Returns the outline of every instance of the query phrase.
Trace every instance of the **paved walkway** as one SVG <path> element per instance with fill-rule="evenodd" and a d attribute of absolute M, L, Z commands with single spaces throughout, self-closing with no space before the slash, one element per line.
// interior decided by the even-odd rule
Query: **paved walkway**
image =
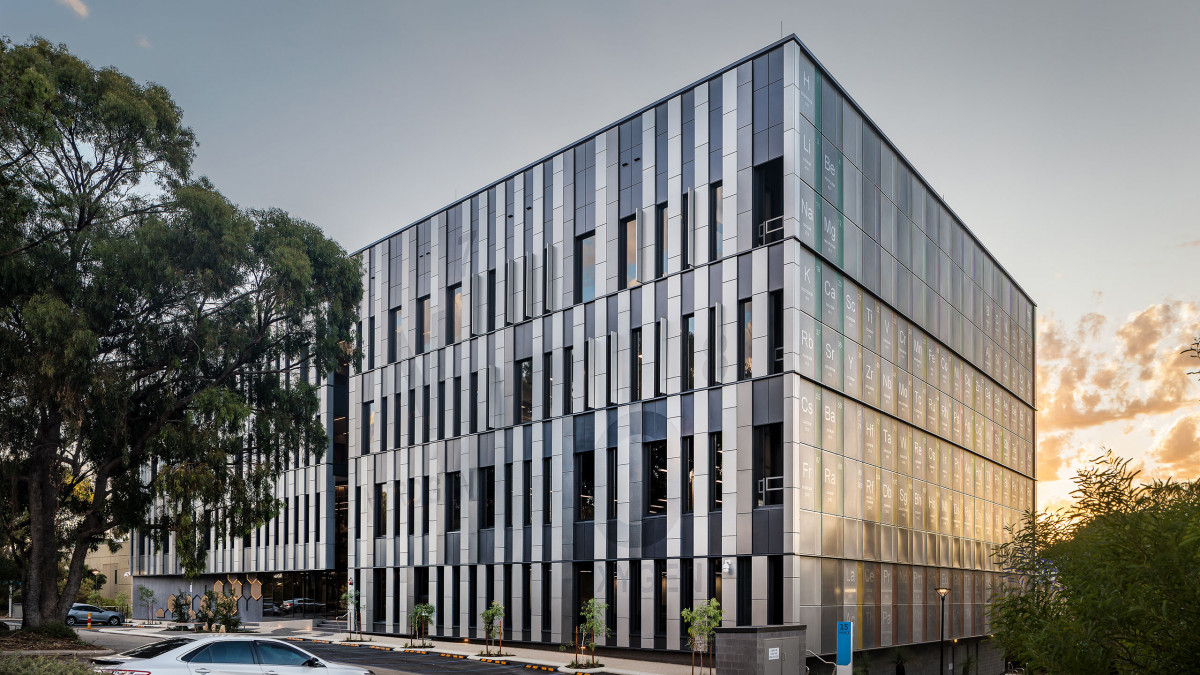
<path fill-rule="evenodd" d="M 435 640 L 427 651 L 434 654 L 444 654 L 478 661 L 485 658 L 513 663 L 530 664 L 565 673 L 597 671 L 577 671 L 565 667 L 575 658 L 573 653 L 532 647 L 504 645 L 505 657 L 480 657 L 483 646 L 477 642 L 447 641 Z M 408 637 L 371 635 L 361 642 L 349 641 L 346 633 L 333 633 L 310 628 L 307 621 L 287 619 L 269 619 L 256 626 L 258 634 L 285 639 L 289 638 L 341 644 L 360 644 L 366 647 L 383 647 L 399 650 L 407 649 Z M 616 675 L 690 675 L 692 669 L 688 665 L 614 657 L 600 653 L 597 658 L 605 665 L 599 671 Z M 104 632 L 117 632 L 163 638 L 173 634 L 164 632 L 169 623 L 149 626 L 92 629 Z"/>

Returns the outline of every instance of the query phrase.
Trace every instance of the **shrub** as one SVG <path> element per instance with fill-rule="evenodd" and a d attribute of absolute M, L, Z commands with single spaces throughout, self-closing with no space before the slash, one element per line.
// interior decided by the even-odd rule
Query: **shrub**
<path fill-rule="evenodd" d="M 32 627 L 21 629 L 25 632 L 39 635 L 44 637 L 67 640 L 77 640 L 78 636 L 75 630 L 69 627 L 65 623 L 59 622 L 51 622 L 38 627 Z"/>
<path fill-rule="evenodd" d="M 90 667 L 83 662 L 69 661 L 43 657 L 5 656 L 0 656 L 0 675 L 94 675 Z"/>

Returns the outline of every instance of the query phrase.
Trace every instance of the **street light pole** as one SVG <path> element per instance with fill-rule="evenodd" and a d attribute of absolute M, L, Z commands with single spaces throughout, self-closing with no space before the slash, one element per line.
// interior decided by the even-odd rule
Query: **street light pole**
<path fill-rule="evenodd" d="M 944 624 L 945 600 L 950 591 L 948 587 L 938 587 L 936 591 L 940 597 L 939 628 L 939 675 L 944 675 L 945 671 L 944 646 Z"/>

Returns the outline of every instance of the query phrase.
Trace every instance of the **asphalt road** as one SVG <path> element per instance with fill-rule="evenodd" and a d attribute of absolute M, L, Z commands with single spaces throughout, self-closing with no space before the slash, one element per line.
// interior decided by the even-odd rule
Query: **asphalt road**
<path fill-rule="evenodd" d="M 450 673 L 489 675 L 511 675 L 517 673 L 528 675 L 538 672 L 521 666 L 490 664 L 464 659 L 442 657 L 435 654 L 417 654 L 387 651 L 377 649 L 300 641 L 292 643 L 325 659 L 360 665 L 369 668 L 378 675 L 418 675 Z M 120 652 L 160 639 L 137 635 L 123 634 L 114 631 L 94 631 L 80 630 L 81 637 L 97 645 Z M 278 637 L 268 635 L 263 637 Z"/>

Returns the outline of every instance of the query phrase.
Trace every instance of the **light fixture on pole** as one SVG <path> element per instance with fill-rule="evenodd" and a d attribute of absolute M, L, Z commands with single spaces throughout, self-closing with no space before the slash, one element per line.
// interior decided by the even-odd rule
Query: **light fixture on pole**
<path fill-rule="evenodd" d="M 941 675 L 945 672 L 944 649 L 944 624 L 945 600 L 951 589 L 946 587 L 939 587 L 935 589 L 940 598 L 939 627 L 939 675 Z"/>

